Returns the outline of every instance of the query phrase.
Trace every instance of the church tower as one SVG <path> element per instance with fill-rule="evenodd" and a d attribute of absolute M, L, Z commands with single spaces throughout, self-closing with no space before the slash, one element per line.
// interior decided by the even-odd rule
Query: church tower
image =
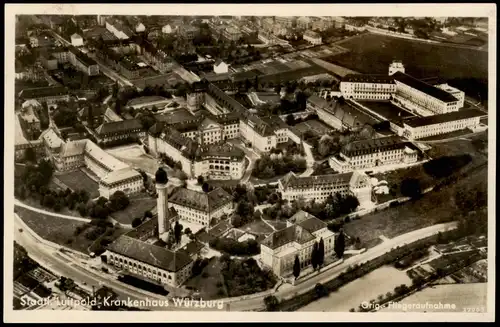
<path fill-rule="evenodd" d="M 167 189 L 168 177 L 166 171 L 160 167 L 157 171 L 155 177 L 156 190 L 158 195 L 157 202 L 158 226 L 158 235 L 162 240 L 170 230 L 169 216 L 168 199 Z"/>

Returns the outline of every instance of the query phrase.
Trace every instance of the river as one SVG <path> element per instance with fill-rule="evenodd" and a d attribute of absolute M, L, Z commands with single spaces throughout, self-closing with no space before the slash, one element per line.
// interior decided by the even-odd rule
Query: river
<path fill-rule="evenodd" d="M 381 294 L 385 294 L 388 292 L 393 292 L 395 287 L 402 284 L 411 285 L 411 280 L 404 271 L 401 271 L 391 266 L 384 266 L 346 285 L 328 296 L 315 301 L 301 308 L 297 311 L 334 312 L 348 312 L 352 308 L 357 308 L 363 302 L 368 302 L 373 299 L 375 299 Z"/>

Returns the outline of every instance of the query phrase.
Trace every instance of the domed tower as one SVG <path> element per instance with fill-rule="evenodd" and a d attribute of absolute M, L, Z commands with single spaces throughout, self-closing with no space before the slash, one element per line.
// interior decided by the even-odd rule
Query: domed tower
<path fill-rule="evenodd" d="M 391 76 L 397 72 L 405 73 L 405 69 L 403 64 L 402 61 L 396 60 L 389 65 L 389 76 Z"/>
<path fill-rule="evenodd" d="M 161 239 L 162 235 L 169 231 L 170 228 L 169 223 L 169 219 L 168 198 L 167 189 L 168 177 L 166 171 L 160 167 L 157 171 L 155 175 L 155 179 L 156 189 L 158 195 L 157 202 L 158 226 L 158 234 Z"/>

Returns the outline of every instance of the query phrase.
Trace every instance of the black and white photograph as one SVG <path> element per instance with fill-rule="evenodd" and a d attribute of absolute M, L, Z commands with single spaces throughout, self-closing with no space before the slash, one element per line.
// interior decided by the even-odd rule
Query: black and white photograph
<path fill-rule="evenodd" d="M 495 280 L 496 34 L 496 6 L 484 4 L 368 5 L 122 4 L 6 4 L 5 38 L 4 259 L 4 314 L 9 322 L 313 321 L 493 321 Z"/>

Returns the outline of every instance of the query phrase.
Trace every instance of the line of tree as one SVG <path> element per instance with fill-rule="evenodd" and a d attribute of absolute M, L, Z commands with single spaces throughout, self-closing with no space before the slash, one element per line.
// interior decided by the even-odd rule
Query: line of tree
<path fill-rule="evenodd" d="M 291 171 L 295 173 L 301 173 L 306 170 L 307 164 L 305 159 L 300 157 L 286 156 L 277 157 L 273 158 L 269 155 L 265 155 L 258 159 L 255 163 L 254 169 L 252 171 L 252 176 L 262 179 L 267 179 L 283 175 Z"/>
<path fill-rule="evenodd" d="M 228 238 L 217 238 L 219 239 L 214 239 L 209 242 L 209 246 L 214 249 L 227 254 L 234 256 L 251 256 L 255 255 L 260 254 L 260 247 L 256 240 L 250 239 L 243 242 L 239 242 L 236 240 Z"/>
<path fill-rule="evenodd" d="M 345 249 L 345 236 L 343 231 L 342 229 L 338 235 L 337 235 L 334 246 L 334 250 L 336 254 L 339 259 L 343 258 L 344 253 Z"/>

